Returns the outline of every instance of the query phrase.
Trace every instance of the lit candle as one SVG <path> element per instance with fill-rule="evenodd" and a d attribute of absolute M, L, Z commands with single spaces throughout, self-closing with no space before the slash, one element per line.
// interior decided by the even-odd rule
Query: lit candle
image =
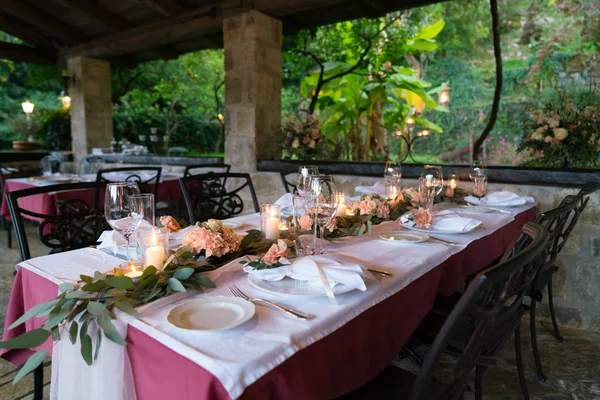
<path fill-rule="evenodd" d="M 278 216 L 276 216 L 275 210 L 271 208 L 271 215 L 266 219 L 265 226 L 265 238 L 269 240 L 274 240 L 279 239 L 279 226 L 280 220 Z"/>
<path fill-rule="evenodd" d="M 125 272 L 125 276 L 134 279 L 141 277 L 142 273 L 142 271 L 136 269 L 136 267 L 134 264 L 130 264 L 129 266 L 131 269 L 132 270 L 126 273 Z"/>
<path fill-rule="evenodd" d="M 338 205 L 336 215 L 342 217 L 346 216 L 347 212 L 347 207 L 345 203 L 345 195 L 341 192 L 337 194 L 338 200 Z"/>
<path fill-rule="evenodd" d="M 450 183 L 450 187 L 453 189 L 456 189 L 457 185 L 456 181 L 455 179 L 451 179 Z"/>
<path fill-rule="evenodd" d="M 426 176 L 426 185 L 428 188 L 433 186 L 433 175 L 429 174 L 427 175 Z"/>
<path fill-rule="evenodd" d="M 287 221 L 282 221 L 279 226 L 279 230 L 282 231 L 288 231 L 289 229 L 289 225 Z"/>
<path fill-rule="evenodd" d="M 355 214 L 353 210 L 348 208 L 347 208 L 346 212 L 346 216 L 355 216 Z"/>
<path fill-rule="evenodd" d="M 152 265 L 158 269 L 158 270 L 162 270 L 163 265 L 165 260 L 165 254 L 164 247 L 158 244 L 157 236 L 155 231 L 153 231 L 152 238 L 152 245 L 146 249 L 145 253 L 146 255 L 146 265 Z"/>

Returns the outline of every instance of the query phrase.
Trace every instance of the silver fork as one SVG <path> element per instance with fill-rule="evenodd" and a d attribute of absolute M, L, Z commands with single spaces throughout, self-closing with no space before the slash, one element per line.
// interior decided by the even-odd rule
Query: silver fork
<path fill-rule="evenodd" d="M 276 308 L 289 314 L 297 318 L 304 320 L 308 320 L 313 318 L 314 316 L 310 314 L 304 313 L 300 311 L 289 308 L 276 303 L 265 299 L 255 298 L 251 298 L 245 294 L 235 285 L 230 285 L 228 288 L 235 297 L 239 297 L 244 299 L 253 303 L 262 304 L 266 304 Z"/>

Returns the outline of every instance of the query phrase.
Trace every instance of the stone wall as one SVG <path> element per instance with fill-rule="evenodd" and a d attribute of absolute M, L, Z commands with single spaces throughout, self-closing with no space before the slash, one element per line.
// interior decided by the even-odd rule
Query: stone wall
<path fill-rule="evenodd" d="M 592 330 L 600 333 L 600 194 L 595 192 L 572 235 L 559 257 L 558 262 L 559 269 L 554 278 L 553 286 L 555 307 L 559 324 Z M 538 212 L 542 212 L 555 208 L 566 195 L 578 193 L 576 189 L 569 189 L 545 186 L 530 186 L 490 184 L 490 189 L 495 191 L 505 189 L 521 194 L 534 197 L 538 204 Z M 285 191 L 278 173 L 259 173 L 253 176 L 260 204 L 273 202 Z M 366 177 L 335 175 L 339 190 L 353 195 L 355 185 L 372 185 L 379 179 Z M 544 292 L 544 304 L 539 308 L 542 318 L 549 318 L 546 295 Z M 415 179 L 403 182 L 405 186 L 416 185 Z M 472 183 L 461 182 L 460 187 L 468 189 Z"/>

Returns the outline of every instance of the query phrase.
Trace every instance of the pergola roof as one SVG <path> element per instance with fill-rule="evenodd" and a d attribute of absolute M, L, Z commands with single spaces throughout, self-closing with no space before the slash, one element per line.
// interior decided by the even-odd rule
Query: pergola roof
<path fill-rule="evenodd" d="M 222 30 L 223 18 L 254 9 L 283 21 L 284 33 L 292 33 L 302 29 L 362 17 L 377 17 L 391 11 L 416 7 L 441 1 L 436 0 L 196 0 L 0 0 L 0 30 L 23 40 L 28 45 L 22 45 L 0 42 L 0 58 L 43 64 L 62 64 L 67 57 L 86 56 L 103 59 L 122 64 L 133 64 L 155 59 L 171 59 L 188 52 L 210 48 L 219 48 L 223 47 Z"/>

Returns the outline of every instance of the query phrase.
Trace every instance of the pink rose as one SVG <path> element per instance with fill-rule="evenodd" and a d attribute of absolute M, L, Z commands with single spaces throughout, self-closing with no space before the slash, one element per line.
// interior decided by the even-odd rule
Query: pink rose
<path fill-rule="evenodd" d="M 454 197 L 454 189 L 450 187 L 448 187 L 446 191 L 446 196 L 449 197 Z"/>
<path fill-rule="evenodd" d="M 303 214 L 299 220 L 299 223 L 302 230 L 307 230 L 311 229 L 312 225 L 313 222 L 311 217 L 307 214 Z"/>
<path fill-rule="evenodd" d="M 426 209 L 420 208 L 415 212 L 417 213 L 413 213 L 413 221 L 416 225 L 418 227 L 427 229 L 430 228 L 431 224 L 432 224 L 433 216 L 431 212 Z"/>
<path fill-rule="evenodd" d="M 483 187 L 476 187 L 474 190 L 473 194 L 478 197 L 483 197 L 485 193 Z"/>
<path fill-rule="evenodd" d="M 182 242 L 182 246 L 189 246 L 196 253 L 200 253 L 203 249 L 207 257 L 215 256 L 220 257 L 235 251 L 238 249 L 241 242 L 241 237 L 235 234 L 231 229 L 223 228 L 219 230 L 212 230 L 207 227 L 198 226 L 186 234 Z"/>
<path fill-rule="evenodd" d="M 262 257 L 262 261 L 270 265 L 274 264 L 279 261 L 280 258 L 285 257 L 289 254 L 289 250 L 287 244 L 284 240 L 280 239 L 270 247 L 266 254 Z"/>

